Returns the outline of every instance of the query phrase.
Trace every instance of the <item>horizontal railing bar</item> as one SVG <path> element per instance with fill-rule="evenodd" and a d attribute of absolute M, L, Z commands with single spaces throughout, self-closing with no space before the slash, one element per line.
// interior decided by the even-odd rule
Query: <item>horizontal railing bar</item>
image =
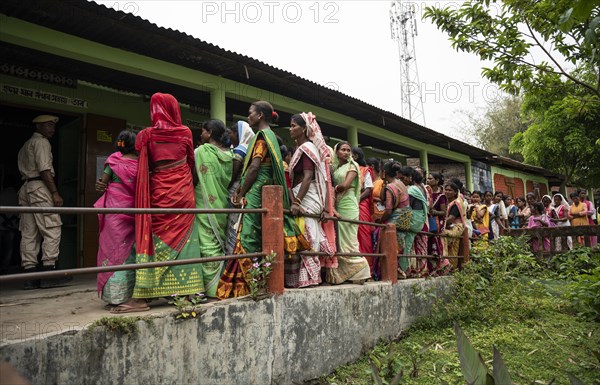
<path fill-rule="evenodd" d="M 386 227 L 386 224 L 377 223 L 364 221 L 347 219 L 342 217 L 340 218 L 333 216 L 326 215 L 325 218 L 328 220 L 350 223 L 355 224 L 361 224 L 376 227 L 382 227 L 380 228 Z M 317 219 L 321 219 L 321 215 L 315 214 L 302 214 L 298 216 L 300 216 L 312 218 Z M 291 210 L 287 209 L 284 209 L 284 214 L 292 215 Z"/>
<path fill-rule="evenodd" d="M 354 257 L 358 256 L 358 257 L 362 256 L 367 257 L 385 257 L 385 254 L 381 253 L 336 253 L 332 256 L 338 257 L 336 256 L 345 256 Z M 303 252 L 301 252 L 296 253 L 300 255 L 313 256 L 326 256 L 326 257 L 330 256 L 330 254 L 323 252 L 301 251 Z"/>
<path fill-rule="evenodd" d="M 522 229 L 510 229 L 504 233 L 512 236 L 517 235 L 537 235 L 549 237 L 584 236 L 589 236 L 600 235 L 600 225 L 584 225 L 582 226 L 571 226 L 557 227 Z"/>
<path fill-rule="evenodd" d="M 122 265 L 106 266 L 83 268 L 77 268 L 65 270 L 56 270 L 52 271 L 16 274 L 0 276 L 0 283 L 18 281 L 44 279 L 86 274 L 110 272 L 130 270 L 136 270 L 146 268 L 151 268 L 169 266 L 173 266 L 211 262 L 232 260 L 245 258 L 264 257 L 267 253 L 254 253 L 203 258 L 198 258 L 179 260 L 156 262 L 138 263 Z"/>
<path fill-rule="evenodd" d="M 406 255 L 398 254 L 397 257 L 402 258 L 412 258 L 433 259 L 463 259 L 466 257 L 462 256 L 446 256 L 426 255 L 415 255 L 409 254 L 411 255 Z"/>
<path fill-rule="evenodd" d="M 83 207 L 37 207 L 15 206 L 0 206 L 0 213 L 47 213 L 70 214 L 92 214 L 96 213 L 109 214 L 206 214 L 210 213 L 217 214 L 242 213 L 265 213 L 268 211 L 262 208 L 252 209 L 243 209 L 239 208 L 229 209 L 210 209 L 188 208 L 105 208 Z"/>

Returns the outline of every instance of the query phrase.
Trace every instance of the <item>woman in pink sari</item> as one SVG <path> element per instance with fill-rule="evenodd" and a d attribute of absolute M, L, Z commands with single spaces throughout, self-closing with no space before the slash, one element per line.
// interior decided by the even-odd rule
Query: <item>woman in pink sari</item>
<path fill-rule="evenodd" d="M 528 219 L 528 223 L 527 228 L 531 229 L 534 228 L 548 227 L 551 226 L 551 222 L 548 219 L 543 203 L 539 202 L 535 202 L 531 204 L 531 214 Z M 533 237 L 531 241 L 532 245 L 533 252 L 536 253 L 540 250 L 540 246 L 539 241 L 537 237 Z M 550 239 L 547 237 L 543 237 L 543 247 L 544 251 L 550 251 Z"/>
<path fill-rule="evenodd" d="M 96 191 L 105 192 L 93 206 L 97 208 L 134 208 L 135 189 L 137 176 L 138 158 L 135 148 L 136 135 L 132 131 L 125 130 L 118 135 L 116 147 L 118 151 L 110 155 L 106 160 L 102 176 L 96 183 Z M 135 239 L 135 223 L 133 214 L 99 214 L 99 248 L 97 258 L 97 266 L 113 266 L 135 263 L 135 250 L 133 246 Z M 100 273 L 97 280 L 97 289 L 102 299 L 107 302 L 107 310 L 126 302 L 132 297 L 135 280 L 135 270 Z"/>

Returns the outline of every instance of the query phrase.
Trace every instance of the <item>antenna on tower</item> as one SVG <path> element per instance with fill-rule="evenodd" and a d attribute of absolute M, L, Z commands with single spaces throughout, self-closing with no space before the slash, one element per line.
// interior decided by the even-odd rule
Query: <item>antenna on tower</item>
<path fill-rule="evenodd" d="M 411 121 L 425 125 L 425 118 L 421 94 L 421 89 L 418 74 L 418 69 L 416 59 L 414 37 L 417 36 L 417 28 L 415 20 L 415 3 L 401 0 L 391 1 L 390 15 L 391 38 L 397 42 L 398 46 L 400 70 L 401 100 L 402 116 Z"/>

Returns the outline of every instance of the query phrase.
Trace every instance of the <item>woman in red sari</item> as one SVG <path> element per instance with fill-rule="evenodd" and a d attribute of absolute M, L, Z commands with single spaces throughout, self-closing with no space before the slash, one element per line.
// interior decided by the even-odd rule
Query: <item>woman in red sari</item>
<path fill-rule="evenodd" d="M 194 186 L 198 179 L 195 169 L 194 150 L 191 130 L 182 124 L 178 102 L 172 95 L 157 93 L 152 96 L 150 103 L 152 126 L 143 130 L 137 136 L 135 149 L 139 151 L 138 172 L 135 205 L 139 208 L 196 208 Z M 200 254 L 199 239 L 194 214 L 137 214 L 136 219 L 136 263 L 197 258 Z M 137 270 L 136 281 L 133 297 L 137 299 L 136 306 L 140 306 L 142 299 L 162 297 L 173 295 L 193 295 L 204 291 L 201 266 L 197 264 Z"/>
<path fill-rule="evenodd" d="M 432 203 L 429 207 L 429 212 L 428 223 L 430 232 L 440 234 L 444 231 L 447 205 L 448 201 L 444 192 L 444 178 L 442 174 L 433 172 L 429 174 L 426 180 L 431 189 L 431 197 Z M 444 239 L 439 236 L 430 236 L 428 244 L 428 254 L 442 256 L 444 249 Z M 439 260 L 430 260 L 431 264 L 430 271 L 443 271 L 448 263 L 448 259 L 441 259 Z"/>

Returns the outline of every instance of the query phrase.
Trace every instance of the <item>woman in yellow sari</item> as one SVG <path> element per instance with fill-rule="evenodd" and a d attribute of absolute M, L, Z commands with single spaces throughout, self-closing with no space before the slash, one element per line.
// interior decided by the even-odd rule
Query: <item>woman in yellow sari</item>
<path fill-rule="evenodd" d="M 464 211 L 464 204 L 463 199 L 460 194 L 460 189 L 454 182 L 448 182 L 444 188 L 444 193 L 449 203 L 446 212 L 446 227 L 443 233 L 445 237 L 444 246 L 444 256 L 458 256 L 460 241 L 466 225 L 466 215 Z M 455 268 L 458 266 L 458 262 L 456 258 L 451 258 L 450 261 L 451 265 Z"/>
<path fill-rule="evenodd" d="M 467 216 L 473 223 L 474 230 L 476 230 L 476 234 L 480 235 L 481 239 L 487 240 L 489 232 L 490 224 L 489 212 L 487 206 L 481 203 L 481 199 L 482 193 L 476 190 L 471 193 L 471 205 L 469 205 Z"/>

